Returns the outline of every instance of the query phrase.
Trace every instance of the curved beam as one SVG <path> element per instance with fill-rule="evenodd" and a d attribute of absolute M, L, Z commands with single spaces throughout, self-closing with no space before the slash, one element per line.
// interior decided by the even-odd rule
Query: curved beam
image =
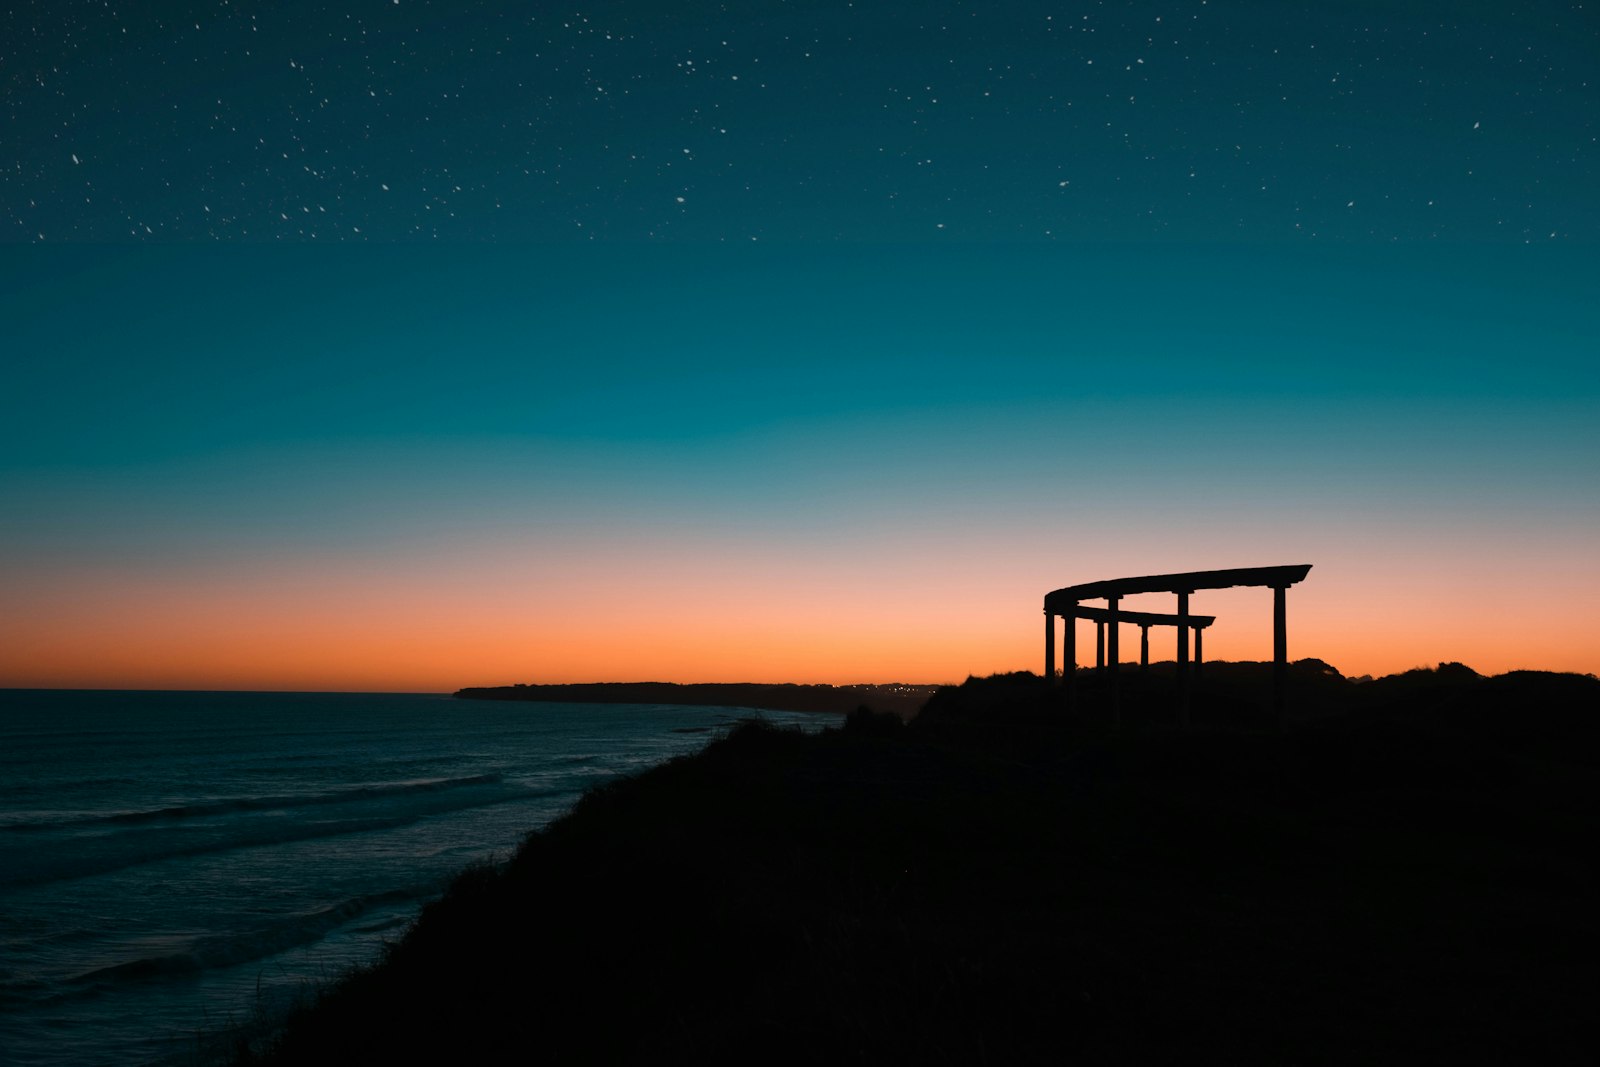
<path fill-rule="evenodd" d="M 1153 592 L 1190 593 L 1204 589 L 1218 589 L 1242 586 L 1262 586 L 1284 588 L 1302 581 L 1310 570 L 1311 564 L 1266 567 L 1240 568 L 1133 577 L 1086 583 L 1062 588 L 1046 593 L 1044 610 L 1051 611 L 1055 603 L 1124 596 Z"/>
<path fill-rule="evenodd" d="M 1173 614 L 1126 611 L 1119 609 L 1116 613 L 1117 622 L 1145 626 L 1179 626 L 1179 617 Z M 1111 613 L 1108 609 L 1084 606 L 1079 606 L 1071 610 L 1072 617 L 1099 622 L 1110 621 Z M 1215 620 L 1215 616 L 1202 616 L 1192 615 L 1187 618 L 1187 626 L 1198 628 L 1210 626 Z"/>

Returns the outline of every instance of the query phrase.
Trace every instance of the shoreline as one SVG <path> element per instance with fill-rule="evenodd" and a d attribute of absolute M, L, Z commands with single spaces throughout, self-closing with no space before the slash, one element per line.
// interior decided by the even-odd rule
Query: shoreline
<path fill-rule="evenodd" d="M 1580 871 L 1600 818 L 1600 682 L 1589 676 L 1517 672 L 1490 678 L 1443 668 L 1361 683 L 1308 674 L 1316 711 L 1285 733 L 1254 728 L 1222 698 L 1199 705 L 1201 728 L 1182 732 L 1162 723 L 1159 699 L 1122 708 L 1133 728 L 1113 734 L 1090 708 L 1069 721 L 1042 680 L 1028 674 L 979 679 L 942 691 L 909 726 L 890 715 L 853 714 L 842 727 L 809 736 L 749 723 L 692 755 L 599 787 L 500 866 L 467 870 L 378 965 L 341 981 L 281 1031 L 264 1062 L 312 1064 L 435 1056 L 474 1063 L 539 1052 L 559 1062 L 744 1062 L 777 1054 L 799 1062 L 1195 1062 L 1220 1056 L 1240 1063 L 1583 1061 L 1589 966 L 1600 929 Z"/>

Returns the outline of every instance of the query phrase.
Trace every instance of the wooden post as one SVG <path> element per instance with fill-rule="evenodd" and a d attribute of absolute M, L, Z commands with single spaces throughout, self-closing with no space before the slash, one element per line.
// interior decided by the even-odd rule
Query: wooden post
<path fill-rule="evenodd" d="M 1179 690 L 1181 724 L 1185 727 L 1190 726 L 1189 689 L 1188 669 L 1189 659 L 1189 591 L 1177 591 L 1177 663 L 1176 667 Z"/>
<path fill-rule="evenodd" d="M 1149 659 L 1149 624 L 1141 624 L 1141 672 L 1148 671 Z"/>
<path fill-rule="evenodd" d="M 1107 598 L 1109 617 L 1106 624 L 1108 632 L 1107 650 L 1113 714 L 1113 729 L 1120 727 L 1120 693 L 1119 688 L 1120 666 L 1120 653 L 1118 609 L 1120 597 L 1112 596 Z"/>
<path fill-rule="evenodd" d="M 1104 673 L 1106 659 L 1106 629 L 1104 621 L 1097 621 L 1096 662 L 1097 673 Z"/>
<path fill-rule="evenodd" d="M 1076 667 L 1076 602 L 1067 603 L 1063 616 L 1064 624 L 1062 655 L 1062 679 L 1068 703 L 1070 707 Z"/>
<path fill-rule="evenodd" d="M 1107 621 L 1108 634 L 1107 647 L 1108 664 L 1114 676 L 1118 672 L 1120 665 L 1119 637 L 1120 625 L 1118 618 L 1118 608 L 1120 597 L 1108 597 L 1107 600 L 1110 617 Z"/>
<path fill-rule="evenodd" d="M 1046 610 L 1045 615 L 1045 646 L 1044 677 L 1049 681 L 1053 681 L 1055 677 L 1055 616 Z"/>
<path fill-rule="evenodd" d="M 1177 592 L 1177 668 L 1180 679 L 1186 675 L 1189 658 L 1189 592 Z"/>
<path fill-rule="evenodd" d="M 1279 729 L 1283 728 L 1287 658 L 1286 597 L 1286 587 L 1276 585 L 1273 589 L 1274 597 L 1274 651 L 1273 674 L 1273 705 L 1276 724 Z"/>
<path fill-rule="evenodd" d="M 1194 674 L 1197 679 L 1201 676 L 1203 664 L 1203 627 L 1194 627 Z"/>

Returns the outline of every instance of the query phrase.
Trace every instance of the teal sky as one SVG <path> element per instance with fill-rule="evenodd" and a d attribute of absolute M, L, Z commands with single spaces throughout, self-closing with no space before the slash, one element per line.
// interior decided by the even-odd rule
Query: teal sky
<path fill-rule="evenodd" d="M 219 599 L 248 616 L 263 584 L 305 588 L 269 615 L 318 619 L 409 590 L 420 634 L 431 603 L 474 590 L 467 616 L 519 605 L 532 649 L 583 605 L 610 605 L 587 638 L 595 648 L 625 620 L 643 641 L 687 612 L 702 638 L 654 674 L 726 675 L 721 631 L 797 604 L 812 630 L 835 627 L 828 607 L 854 620 L 842 638 L 882 655 L 841 673 L 799 653 L 766 668 L 768 676 L 874 680 L 1032 667 L 1036 600 L 1047 588 L 1119 573 L 1306 560 L 1320 565 L 1303 651 L 1361 673 L 1474 655 L 1480 667 L 1596 668 L 1588 622 L 1600 598 L 1600 383 L 1595 263 L 1585 249 L 878 246 L 820 248 L 38 249 L 11 252 L 3 313 L 16 360 L 0 408 L 1 575 L 18 629 L 55 612 L 64 646 L 105 612 L 137 615 L 137 596 L 111 611 L 101 590 L 126 584 Z M 546 655 L 504 653 L 487 676 L 468 650 L 415 687 L 560 675 Z M 1250 656 L 1251 633 L 1217 631 L 1213 655 Z M 1389 631 L 1410 619 L 1461 628 L 1423 641 Z M 1503 624 L 1468 627 L 1461 606 L 1482 598 Z M 167 627 L 225 610 L 172 603 Z M 334 602 L 311 573 L 349 576 Z M 1364 604 L 1386 621 L 1381 641 L 1366 630 Z M 18 661 L 4 665 L 16 683 L 40 680 Z M 632 677 L 622 664 L 573 670 Z"/>
<path fill-rule="evenodd" d="M 1595 397 L 1596 269 L 1590 249 L 1297 249 L 1230 247 L 885 246 L 845 249 L 462 248 L 406 251 L 189 248 L 11 253 L 4 302 L 17 353 L 4 416 L 11 465 L 117 466 L 265 444 L 512 438 L 679 444 L 822 419 L 1009 410 L 1046 421 L 1077 406 L 1131 405 L 1196 428 L 1223 445 L 1251 429 L 1216 413 L 1236 406 L 1346 414 L 1411 404 L 1418 430 L 1487 402 L 1506 409 Z M 1142 448 L 1136 423 L 1123 446 Z"/>
<path fill-rule="evenodd" d="M 495 2 L 462 8 L 407 0 L 339 11 L 321 5 L 175 4 L 12 11 L 0 30 L 15 165 L 0 171 L 0 599 L 0 684 L 199 684 L 186 661 L 230 662 L 215 684 L 429 688 L 540 677 L 724 677 L 760 651 L 754 674 L 803 680 L 929 680 L 1036 665 L 1038 599 L 1047 588 L 1127 573 L 1311 561 L 1295 648 L 1360 673 L 1458 657 L 1482 666 L 1600 670 L 1600 300 L 1599 16 L 1588 6 L 1158 3 L 895 5 L 841 0 L 662 6 L 617 0 L 558 15 Z M 1216 655 L 1259 655 L 1258 633 L 1215 630 Z M 615 641 L 658 655 L 615 665 L 597 652 Z M 369 668 L 339 674 L 339 647 Z"/>

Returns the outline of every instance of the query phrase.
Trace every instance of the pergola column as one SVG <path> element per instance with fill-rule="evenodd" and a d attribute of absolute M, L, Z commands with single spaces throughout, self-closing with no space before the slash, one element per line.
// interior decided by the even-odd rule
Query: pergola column
<path fill-rule="evenodd" d="M 1045 615 L 1045 642 L 1044 677 L 1048 680 L 1053 681 L 1055 674 L 1055 616 L 1046 610 Z M 1067 623 L 1070 627 L 1070 618 Z"/>
<path fill-rule="evenodd" d="M 1071 700 L 1076 667 L 1076 602 L 1069 602 L 1063 615 L 1064 626 L 1062 652 L 1062 679 L 1069 705 Z"/>
<path fill-rule="evenodd" d="M 1149 664 L 1149 624 L 1141 624 L 1141 671 L 1147 671 Z"/>
<path fill-rule="evenodd" d="M 1177 634 L 1177 669 L 1180 679 L 1186 674 L 1189 660 L 1189 592 L 1177 592 L 1176 630 Z"/>
<path fill-rule="evenodd" d="M 1118 615 L 1120 596 L 1108 596 L 1107 603 L 1109 617 L 1106 624 L 1108 629 L 1107 656 L 1110 673 L 1110 683 L 1113 714 L 1113 728 L 1120 727 L 1120 694 L 1119 689 L 1120 667 L 1120 645 L 1119 638 L 1120 626 Z"/>
<path fill-rule="evenodd" d="M 1189 657 L 1189 591 L 1177 591 L 1177 658 L 1176 671 L 1178 680 L 1180 699 L 1180 714 L 1182 726 L 1189 726 L 1189 687 L 1188 671 Z"/>
<path fill-rule="evenodd" d="M 1104 621 L 1096 621 L 1097 632 L 1096 651 L 1096 666 L 1097 672 L 1104 673 L 1106 661 L 1106 626 Z"/>
<path fill-rule="evenodd" d="M 1120 626 L 1118 618 L 1118 608 L 1120 597 L 1108 597 L 1107 601 L 1110 617 L 1107 621 L 1108 632 L 1107 649 L 1108 664 L 1114 676 L 1118 671 L 1120 666 L 1119 637 Z"/>
<path fill-rule="evenodd" d="M 1194 627 L 1194 674 L 1197 679 L 1201 676 L 1203 664 L 1203 641 L 1204 627 Z"/>
<path fill-rule="evenodd" d="M 1287 586 L 1274 586 L 1274 651 L 1273 674 L 1273 702 L 1275 719 L 1279 727 L 1283 725 L 1287 656 L 1286 597 Z"/>

